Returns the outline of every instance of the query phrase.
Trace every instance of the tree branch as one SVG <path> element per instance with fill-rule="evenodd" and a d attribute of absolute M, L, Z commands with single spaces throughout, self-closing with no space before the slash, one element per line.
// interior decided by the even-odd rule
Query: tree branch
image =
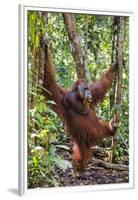
<path fill-rule="evenodd" d="M 104 162 L 105 161 L 98 159 L 94 159 L 93 157 L 93 161 L 95 161 L 95 163 L 96 163 L 98 167 L 103 167 L 107 169 L 111 169 L 123 171 L 128 171 L 129 170 L 129 166 L 127 165 L 120 164 L 116 164 Z"/>

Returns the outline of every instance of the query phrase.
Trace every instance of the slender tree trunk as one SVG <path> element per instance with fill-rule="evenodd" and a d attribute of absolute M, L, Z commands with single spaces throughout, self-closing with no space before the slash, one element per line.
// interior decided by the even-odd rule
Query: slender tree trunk
<path fill-rule="evenodd" d="M 117 21 L 116 16 L 113 18 L 112 29 L 112 46 L 111 59 L 111 63 L 115 63 L 117 60 L 117 35 L 118 25 Z M 117 82 L 117 77 L 116 75 L 113 81 L 112 88 L 110 94 L 110 111 L 111 113 L 113 106 L 114 108 L 115 100 L 115 94 Z"/>
<path fill-rule="evenodd" d="M 120 120 L 120 110 L 122 94 L 122 82 L 123 66 L 123 51 L 124 35 L 124 17 L 117 17 L 118 25 L 117 23 L 118 28 L 117 41 L 117 55 L 116 53 L 118 65 L 117 79 L 117 83 L 115 97 L 115 104 L 116 108 L 115 115 L 115 122 L 119 122 Z"/>
<path fill-rule="evenodd" d="M 124 17 L 114 17 L 113 26 L 113 33 L 112 52 L 111 61 L 112 63 L 117 62 L 118 64 L 118 71 L 116 72 L 116 76 L 114 82 L 113 81 L 112 93 L 110 97 L 110 109 L 112 109 L 113 104 L 115 108 L 114 119 L 114 123 L 116 123 L 116 126 L 120 121 L 120 109 L 121 105 L 122 89 L 122 82 L 123 64 L 123 51 L 124 33 Z M 117 140 L 116 134 L 112 139 L 111 147 L 113 150 L 116 144 Z M 111 151 L 110 158 L 110 162 L 112 162 L 112 153 Z"/>
<path fill-rule="evenodd" d="M 45 61 L 45 53 L 43 48 L 39 48 L 39 84 L 43 86 L 44 80 L 44 75 Z M 42 18 L 42 22 L 43 20 L 44 27 L 46 27 L 48 22 L 48 13 L 46 12 L 42 12 L 42 17 L 41 15 Z M 41 40 L 43 38 L 44 40 L 44 32 L 43 34 L 41 30 L 40 35 Z"/>
<path fill-rule="evenodd" d="M 76 64 L 76 70 L 78 78 L 83 79 L 84 79 L 89 82 L 90 80 L 91 82 L 90 75 L 88 67 L 86 60 L 86 56 L 84 50 L 82 46 L 81 38 L 77 30 L 75 17 L 74 14 L 63 13 L 64 22 L 67 30 L 71 46 L 71 49 L 75 64 Z"/>

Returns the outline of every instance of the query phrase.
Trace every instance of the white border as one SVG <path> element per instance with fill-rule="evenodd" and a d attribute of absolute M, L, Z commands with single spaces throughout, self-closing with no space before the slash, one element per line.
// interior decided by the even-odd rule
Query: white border
<path fill-rule="evenodd" d="M 27 194 L 25 195 L 40 194 L 47 194 L 51 192 L 53 193 L 70 192 L 76 192 L 80 191 L 84 192 L 89 191 L 112 190 L 121 189 L 130 189 L 134 188 L 134 141 L 133 137 L 134 131 L 134 120 L 133 113 L 134 115 L 133 102 L 133 84 L 134 86 L 133 79 L 133 55 L 132 48 L 134 44 L 133 37 L 133 23 L 134 16 L 133 12 L 129 11 L 123 11 L 105 10 L 107 11 L 91 9 L 84 8 L 86 9 L 78 8 L 80 9 L 72 8 L 57 8 L 51 7 L 33 6 L 19 5 L 19 63 L 19 119 L 19 174 L 19 178 L 18 182 L 19 186 L 19 194 L 22 195 Z M 129 34 L 130 32 L 129 49 L 129 110 L 129 137 L 129 144 L 130 148 L 129 149 L 130 160 L 129 175 L 129 183 L 115 184 L 99 185 L 87 186 L 65 187 L 55 188 L 33 189 L 27 189 L 27 10 L 34 10 L 54 12 L 62 12 L 90 14 L 107 15 L 130 16 L 130 29 Z"/>
<path fill-rule="evenodd" d="M 23 49 L 23 40 L 24 36 L 23 31 L 23 10 L 21 4 L 18 8 L 19 15 L 18 22 L 18 32 L 19 36 L 18 41 L 18 53 L 19 51 L 18 66 L 19 64 L 18 71 L 18 108 L 19 112 L 18 113 L 19 118 L 18 125 L 18 192 L 21 196 L 22 195 L 26 192 L 22 191 L 24 190 L 24 173 L 26 169 L 24 169 L 24 160 L 25 155 L 23 151 L 24 149 L 24 138 L 25 134 L 24 129 L 24 113 L 23 115 L 24 109 L 24 100 L 23 87 L 24 83 L 23 79 L 24 75 L 23 68 L 24 70 L 24 65 L 23 58 L 24 60 Z"/>
<path fill-rule="evenodd" d="M 18 146 L 19 152 L 18 157 L 19 161 L 18 180 L 18 187 L 19 187 L 18 191 L 19 195 L 24 195 L 27 190 L 27 11 L 25 7 L 26 6 L 19 5 L 18 9 L 19 11 L 19 53 L 22 55 L 19 55 L 19 101 L 19 139 Z"/>

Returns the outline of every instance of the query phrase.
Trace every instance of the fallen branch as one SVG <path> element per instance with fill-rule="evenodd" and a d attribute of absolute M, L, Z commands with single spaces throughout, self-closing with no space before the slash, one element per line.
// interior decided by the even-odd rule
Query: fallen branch
<path fill-rule="evenodd" d="M 120 164 L 108 163 L 104 161 L 99 159 L 94 159 L 93 157 L 93 161 L 97 164 L 98 167 L 103 167 L 107 169 L 111 169 L 123 171 L 128 171 L 129 170 L 129 166 L 128 165 Z"/>

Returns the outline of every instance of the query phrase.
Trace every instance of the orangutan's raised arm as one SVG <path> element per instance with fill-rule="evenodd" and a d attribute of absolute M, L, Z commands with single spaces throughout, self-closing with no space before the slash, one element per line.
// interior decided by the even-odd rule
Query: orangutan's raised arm
<path fill-rule="evenodd" d="M 104 73 L 99 80 L 96 81 L 90 85 L 90 90 L 92 95 L 93 103 L 96 104 L 101 101 L 102 101 L 106 94 L 108 90 L 111 86 L 114 78 L 117 67 L 116 67 L 117 65 L 116 64 L 112 64 L 109 69 L 109 70 Z"/>
<path fill-rule="evenodd" d="M 64 107 L 62 103 L 63 96 L 67 93 L 67 90 L 66 90 L 59 85 L 58 84 L 56 80 L 56 76 L 54 62 L 53 64 L 52 58 L 51 51 L 49 47 L 48 47 L 46 43 L 45 43 L 43 47 L 45 52 L 45 60 L 44 77 L 44 82 L 43 87 L 45 88 L 44 93 L 45 98 L 46 96 L 46 100 L 51 100 L 55 102 L 55 103 L 56 104 L 51 106 L 54 111 L 61 116 L 64 114 Z"/>

